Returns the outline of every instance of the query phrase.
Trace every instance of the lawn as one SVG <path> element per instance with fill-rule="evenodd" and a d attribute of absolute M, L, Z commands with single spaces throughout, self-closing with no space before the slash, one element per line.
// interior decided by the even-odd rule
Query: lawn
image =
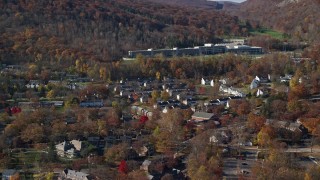
<path fill-rule="evenodd" d="M 25 150 L 27 151 L 13 152 L 12 155 L 12 159 L 14 159 L 15 160 L 11 163 L 16 167 L 14 168 L 22 169 L 27 168 L 25 169 L 32 170 L 37 170 L 40 168 L 39 164 L 42 158 L 45 158 L 47 155 L 48 154 L 44 151 L 38 151 L 34 150 L 30 151 Z"/>
<path fill-rule="evenodd" d="M 265 35 L 273 37 L 273 38 L 281 40 L 284 39 L 284 34 L 280 32 L 272 30 L 273 29 L 261 28 L 259 29 L 257 29 L 253 31 L 250 31 L 250 34 L 253 35 Z"/>

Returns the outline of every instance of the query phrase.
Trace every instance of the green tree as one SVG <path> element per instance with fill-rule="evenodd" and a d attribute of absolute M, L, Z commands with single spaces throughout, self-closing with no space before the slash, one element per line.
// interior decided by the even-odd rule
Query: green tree
<path fill-rule="evenodd" d="M 95 152 L 96 151 L 96 147 L 88 142 L 84 141 L 86 142 L 83 142 L 83 148 L 81 150 L 80 154 L 82 157 L 86 157 L 91 153 Z"/>
<path fill-rule="evenodd" d="M 48 156 L 48 160 L 51 162 L 56 162 L 58 159 L 55 146 L 53 141 L 50 141 L 49 145 Z"/>

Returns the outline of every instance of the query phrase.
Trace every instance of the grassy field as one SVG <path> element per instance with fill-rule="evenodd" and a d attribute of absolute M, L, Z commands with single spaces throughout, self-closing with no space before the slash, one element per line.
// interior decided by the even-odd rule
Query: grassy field
<path fill-rule="evenodd" d="M 280 32 L 265 28 L 260 28 L 262 29 L 253 30 L 255 31 L 250 31 L 250 34 L 253 35 L 265 35 L 273 37 L 273 38 L 281 40 L 284 39 L 284 34 Z"/>

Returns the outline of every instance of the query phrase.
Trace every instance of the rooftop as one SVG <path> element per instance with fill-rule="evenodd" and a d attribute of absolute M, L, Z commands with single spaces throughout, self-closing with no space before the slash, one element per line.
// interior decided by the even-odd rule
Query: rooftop
<path fill-rule="evenodd" d="M 192 116 L 192 118 L 200 118 L 209 119 L 213 117 L 211 116 L 215 115 L 213 113 L 199 112 L 195 112 Z"/>

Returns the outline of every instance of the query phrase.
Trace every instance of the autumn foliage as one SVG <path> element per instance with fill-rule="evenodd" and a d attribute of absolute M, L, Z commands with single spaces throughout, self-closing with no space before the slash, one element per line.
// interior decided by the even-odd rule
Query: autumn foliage
<path fill-rule="evenodd" d="M 128 168 L 127 164 L 125 160 L 122 160 L 120 163 L 119 168 L 118 169 L 120 173 L 124 173 L 124 174 L 128 173 Z"/>
<path fill-rule="evenodd" d="M 264 125 L 266 121 L 266 118 L 262 117 L 263 116 L 256 115 L 252 113 L 250 113 L 248 117 L 248 127 L 252 129 L 256 132 L 259 132 Z"/>
<path fill-rule="evenodd" d="M 238 18 L 230 16 L 221 12 L 209 10 L 202 10 L 200 11 L 177 6 L 163 5 L 155 3 L 138 0 L 125 0 L 95 1 L 91 0 L 85 1 L 80 1 L 76 0 L 72 1 L 62 0 L 55 3 L 44 0 L 32 0 L 28 1 L 16 1 L 12 4 L 11 1 L 2 1 L 0 4 L 1 10 L 0 15 L 3 19 L 1 26 L 3 30 L 0 34 L 1 54 L 1 59 L 7 59 L 10 55 L 15 54 L 15 61 L 25 61 L 29 60 L 42 61 L 48 59 L 56 61 L 64 65 L 77 60 L 79 63 L 77 67 L 78 71 L 85 72 L 94 66 L 93 62 L 110 62 L 114 60 L 119 60 L 122 56 L 126 55 L 128 50 L 132 50 L 152 47 L 159 48 L 181 46 L 187 47 L 192 45 L 218 41 L 217 37 L 225 34 L 232 35 L 247 35 L 247 32 L 241 31 L 247 25 L 241 25 Z"/>
<path fill-rule="evenodd" d="M 146 116 L 141 116 L 139 122 L 140 124 L 144 124 L 150 119 Z"/>

